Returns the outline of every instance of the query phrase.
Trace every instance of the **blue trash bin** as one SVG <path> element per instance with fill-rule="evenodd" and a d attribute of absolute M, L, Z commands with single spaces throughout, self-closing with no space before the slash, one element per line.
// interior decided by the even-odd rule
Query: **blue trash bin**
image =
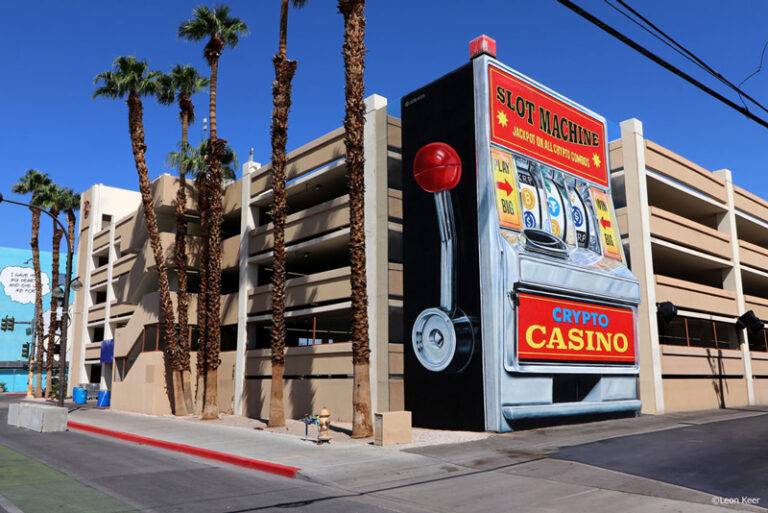
<path fill-rule="evenodd" d="M 87 390 L 82 387 L 73 387 L 73 400 L 75 404 L 82 405 L 87 403 Z"/>
<path fill-rule="evenodd" d="M 101 390 L 98 392 L 97 403 L 97 407 L 108 408 L 110 405 L 110 391 L 106 390 Z"/>

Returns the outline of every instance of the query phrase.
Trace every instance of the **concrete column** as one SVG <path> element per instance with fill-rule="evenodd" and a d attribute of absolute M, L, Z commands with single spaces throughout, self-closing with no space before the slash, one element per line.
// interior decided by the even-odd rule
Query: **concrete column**
<path fill-rule="evenodd" d="M 387 98 L 374 94 L 365 99 L 366 119 L 364 130 L 365 182 L 365 209 L 366 265 L 370 355 L 371 400 L 373 412 L 389 410 L 388 325 L 388 215 L 387 144 Z"/>
<path fill-rule="evenodd" d="M 86 374 L 84 359 L 84 346 L 88 338 L 88 310 L 91 305 L 90 295 L 91 279 L 91 273 L 94 269 L 92 256 L 93 249 L 93 235 L 100 230 L 102 210 L 101 205 L 101 184 L 96 184 L 90 189 L 89 199 L 88 226 L 86 230 L 82 232 L 82 226 L 84 219 L 80 218 L 77 235 L 79 239 L 78 248 L 78 264 L 77 273 L 83 286 L 80 291 L 76 293 L 75 308 L 73 323 L 79 325 L 72 340 L 72 352 L 69 360 L 70 370 L 70 379 L 68 380 L 67 393 L 72 394 L 72 388 L 85 380 Z M 85 205 L 81 204 L 81 216 L 85 209 Z"/>
<path fill-rule="evenodd" d="M 718 230 L 729 235 L 732 267 L 724 272 L 723 281 L 724 288 L 735 293 L 737 302 L 738 314 L 742 316 L 746 311 L 746 307 L 743 290 L 740 256 L 736 223 L 736 215 L 733 184 L 731 171 L 727 169 L 715 170 L 716 175 L 724 179 L 726 183 L 727 201 L 728 212 L 718 219 Z M 744 364 L 744 376 L 747 384 L 748 402 L 751 406 L 755 404 L 754 386 L 749 345 L 746 330 L 739 330 L 740 342 Z"/>
<path fill-rule="evenodd" d="M 651 245 L 650 215 L 649 211 L 645 159 L 645 146 L 642 123 L 636 119 L 628 119 L 620 124 L 626 196 L 630 262 L 633 273 L 640 280 L 641 300 L 638 310 L 638 341 L 640 365 L 640 394 L 642 402 L 642 412 L 647 413 L 660 414 L 664 413 L 663 386 L 661 372 L 661 359 L 656 312 L 655 281 Z"/>
<path fill-rule="evenodd" d="M 114 339 L 114 335 L 112 331 L 111 320 L 111 304 L 115 297 L 112 283 L 113 277 L 113 268 L 116 257 L 114 249 L 115 235 L 115 219 L 110 225 L 110 229 L 108 247 L 108 257 L 106 295 L 106 299 L 104 325 L 104 340 Z M 112 364 L 102 364 L 102 369 L 100 383 L 100 390 L 110 390 L 112 382 Z"/>
<path fill-rule="evenodd" d="M 253 211 L 250 205 L 252 174 L 260 168 L 259 164 L 250 160 L 243 165 L 243 175 L 241 181 L 241 238 L 239 252 L 239 281 L 237 342 L 233 382 L 234 390 L 234 399 L 233 410 L 236 415 L 244 415 L 245 393 L 245 375 L 247 340 L 248 297 L 250 292 L 255 286 L 255 272 L 251 267 L 248 261 L 250 236 L 251 232 L 256 226 Z"/>
<path fill-rule="evenodd" d="M 106 290 L 105 319 L 104 340 L 109 339 L 113 337 L 113 335 L 110 323 L 111 313 L 111 304 L 115 297 L 112 283 L 113 277 L 113 268 L 116 257 L 114 249 L 115 235 L 115 227 L 113 222 L 110 226 L 109 240 L 108 245 L 108 263 L 107 265 Z"/>

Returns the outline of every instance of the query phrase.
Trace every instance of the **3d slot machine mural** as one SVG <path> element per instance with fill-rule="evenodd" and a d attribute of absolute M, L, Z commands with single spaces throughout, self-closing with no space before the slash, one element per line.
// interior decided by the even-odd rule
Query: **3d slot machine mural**
<path fill-rule="evenodd" d="M 414 425 L 442 428 L 509 431 L 522 419 L 570 415 L 638 411 L 636 309 L 639 302 L 639 284 L 626 265 L 611 198 L 605 119 L 495 60 L 495 42 L 485 35 L 470 43 L 471 62 L 402 98 L 404 235 L 404 312 L 406 409 L 413 411 Z"/>

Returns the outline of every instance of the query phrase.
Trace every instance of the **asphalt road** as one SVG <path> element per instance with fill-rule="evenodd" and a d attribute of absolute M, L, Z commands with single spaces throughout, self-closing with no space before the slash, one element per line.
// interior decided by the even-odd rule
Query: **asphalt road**
<path fill-rule="evenodd" d="M 391 509 L 374 504 L 378 499 L 362 497 L 347 498 L 345 492 L 301 479 L 289 479 L 225 465 L 216 465 L 203 460 L 100 437 L 73 432 L 40 434 L 7 426 L 7 397 L 0 400 L 0 511 L 15 513 L 14 506 L 25 513 L 90 513 L 108 513 L 140 511 L 192 513 L 276 511 L 298 511 L 310 513 L 333 512 L 383 512 Z"/>
<path fill-rule="evenodd" d="M 592 440 L 620 435 L 632 422 L 571 426 L 512 436 L 495 436 L 476 442 L 413 449 L 425 456 L 425 465 L 445 469 L 438 477 L 424 477 L 423 467 L 388 469 L 378 461 L 370 463 L 382 473 L 388 472 L 386 483 L 354 484 L 355 475 L 339 485 L 326 485 L 302 479 L 288 479 L 97 436 L 74 432 L 41 434 L 6 426 L 8 398 L 0 398 L 0 513 L 114 513 L 135 511 L 201 513 L 241 513 L 261 511 L 314 513 L 399 511 L 408 513 L 437 512 L 483 513 L 489 511 L 582 512 L 597 513 L 629 510 L 640 513 L 714 511 L 712 497 L 759 497 L 761 506 L 768 502 L 768 415 L 702 424 L 675 420 L 676 428 L 585 443 L 561 448 L 557 441 L 573 440 L 574 435 L 588 433 Z"/>
<path fill-rule="evenodd" d="M 617 438 L 561 449 L 554 457 L 666 482 L 728 498 L 754 497 L 760 499 L 759 504 L 764 507 L 768 502 L 768 414 L 735 420 L 715 422 L 701 425 L 693 424 L 682 428 Z"/>

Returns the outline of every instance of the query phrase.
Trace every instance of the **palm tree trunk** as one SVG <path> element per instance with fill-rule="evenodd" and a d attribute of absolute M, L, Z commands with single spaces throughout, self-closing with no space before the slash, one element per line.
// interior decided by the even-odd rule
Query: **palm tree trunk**
<path fill-rule="evenodd" d="M 210 169 L 207 186 L 207 196 L 209 215 L 209 227 L 208 240 L 211 248 L 207 262 L 208 302 L 207 320 L 206 373 L 202 419 L 216 419 L 219 415 L 217 372 L 220 361 L 219 355 L 220 351 L 221 249 L 222 197 L 221 183 L 222 185 L 221 156 L 225 152 L 226 142 L 217 138 L 216 109 L 216 100 L 219 57 L 224 43 L 217 38 L 213 38 L 207 46 L 210 66 L 209 103 L 209 123 L 210 133 L 208 155 Z"/>
<path fill-rule="evenodd" d="M 39 234 L 41 213 L 39 209 L 32 209 L 32 235 L 30 243 L 33 256 L 33 266 L 35 277 L 35 334 L 37 338 L 37 344 L 35 353 L 36 365 L 36 377 L 34 395 L 37 398 L 42 397 L 42 383 L 44 344 L 45 339 L 44 334 L 42 290 L 42 283 L 40 259 L 39 244 Z"/>
<path fill-rule="evenodd" d="M 297 63 L 287 59 L 285 54 L 287 22 L 287 0 L 282 0 L 280 44 L 279 50 L 273 59 L 275 70 L 275 80 L 273 84 L 273 111 L 271 136 L 272 150 L 272 169 L 273 203 L 272 212 L 273 234 L 273 263 L 271 301 L 272 315 L 271 346 L 271 365 L 272 369 L 269 420 L 269 426 L 285 426 L 284 401 L 284 391 L 285 339 L 286 332 L 285 313 L 286 269 L 285 240 L 285 230 L 287 210 L 287 199 L 285 187 L 286 148 L 287 144 L 288 115 L 291 102 L 291 82 L 296 70 Z"/>
<path fill-rule="evenodd" d="M 268 427 L 281 427 L 285 426 L 284 389 L 284 372 L 285 368 L 284 359 L 275 360 L 273 352 L 271 367 L 271 385 L 270 402 Z"/>
<path fill-rule="evenodd" d="M 287 48 L 287 39 L 288 17 L 288 12 L 289 4 L 288 0 L 281 0 L 280 22 L 279 33 L 279 42 L 278 55 L 285 59 Z"/>
<path fill-rule="evenodd" d="M 50 381 L 53 375 L 54 353 L 54 348 L 58 323 L 57 313 L 58 305 L 58 301 L 55 296 L 51 293 L 50 302 L 50 314 L 46 355 L 46 374 L 48 377 L 47 385 L 45 389 L 45 398 L 47 399 L 51 396 L 52 388 Z M 53 226 L 52 253 L 51 291 L 55 290 L 59 285 L 59 259 L 60 243 L 64 234 L 62 230 L 58 228 L 54 221 Z M 51 213 L 54 217 L 58 217 L 58 213 L 55 209 L 51 209 Z"/>
<path fill-rule="evenodd" d="M 365 0 L 339 0 L 338 7 L 344 18 L 344 35 L 343 52 L 345 71 L 345 86 L 346 108 L 344 124 L 345 132 L 346 162 L 349 180 L 350 210 L 350 240 L 352 319 L 351 333 L 353 349 L 353 438 L 362 438 L 372 436 L 371 401 L 371 390 L 369 374 L 369 360 L 370 352 L 368 336 L 367 298 L 364 217 L 364 128 L 365 118 L 364 91 L 365 17 L 364 12 Z"/>
<path fill-rule="evenodd" d="M 164 355 L 167 363 L 166 368 L 177 368 L 178 351 L 173 304 L 171 298 L 167 270 L 152 199 L 151 187 L 145 157 L 146 145 L 144 139 L 143 114 L 143 107 L 140 97 L 134 93 L 130 93 L 127 101 L 129 110 L 129 129 L 135 165 L 138 175 L 146 226 L 157 269 L 161 311 L 163 319 L 164 336 L 166 341 Z M 187 413 L 180 385 L 177 381 L 176 373 L 172 373 L 173 387 L 172 401 L 174 415 L 186 415 Z"/>
<path fill-rule="evenodd" d="M 220 363 L 220 335 L 221 263 L 221 231 L 222 209 L 221 172 L 219 156 L 213 156 L 211 160 L 211 169 L 207 188 L 208 192 L 209 222 L 208 230 L 209 256 L 207 263 L 207 329 L 205 388 L 202 419 L 217 419 L 219 414 L 217 384 L 217 369 Z M 218 139 L 212 146 L 211 154 L 221 151 L 216 143 L 224 143 Z"/>
<path fill-rule="evenodd" d="M 72 248 L 75 248 L 75 238 L 76 218 L 74 210 L 67 210 L 67 237 L 69 241 Z M 70 256 L 68 251 L 67 258 L 67 262 L 69 264 Z M 69 278 L 65 276 L 65 281 Z"/>
<path fill-rule="evenodd" d="M 217 122 L 216 113 L 217 91 L 217 85 L 219 58 L 223 44 L 219 41 L 212 39 L 209 43 L 207 49 L 208 52 L 207 57 L 210 67 L 209 88 L 209 136 L 211 141 L 217 140 Z"/>
<path fill-rule="evenodd" d="M 201 233 L 202 245 L 199 261 L 199 287 L 197 307 L 198 348 L 196 357 L 197 379 L 195 406 L 195 413 L 201 413 L 203 408 L 205 383 L 206 367 L 208 300 L 207 263 L 209 256 L 208 231 L 208 218 L 207 213 L 208 209 L 206 179 L 205 175 L 201 174 L 196 181 L 196 186 L 198 193 L 198 207 L 200 214 Z"/>
<path fill-rule="evenodd" d="M 186 179 L 186 170 L 182 159 L 182 166 L 179 170 L 179 187 L 177 193 L 175 209 L 176 218 L 175 251 L 175 261 L 178 278 L 177 313 L 179 329 L 178 334 L 179 355 L 177 361 L 178 365 L 176 370 L 180 373 L 180 378 L 183 398 L 187 412 L 193 411 L 193 403 L 190 376 L 190 347 L 188 313 L 189 299 L 187 281 L 187 251 L 186 247 L 188 222 L 185 214 L 187 198 L 186 193 L 187 184 Z M 182 136 L 181 147 L 182 152 L 187 152 L 189 114 L 182 108 L 181 115 Z"/>

